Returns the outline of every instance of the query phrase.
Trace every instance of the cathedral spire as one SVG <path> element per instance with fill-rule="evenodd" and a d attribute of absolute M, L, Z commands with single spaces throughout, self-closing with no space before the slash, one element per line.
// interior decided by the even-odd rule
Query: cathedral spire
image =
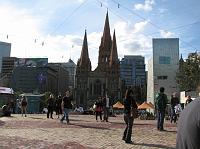
<path fill-rule="evenodd" d="M 89 59 L 88 50 L 87 36 L 87 33 L 85 29 L 85 33 L 83 42 L 81 54 L 80 61 L 80 65 L 81 65 L 86 61 Z"/>
<path fill-rule="evenodd" d="M 113 35 L 113 40 L 111 49 L 110 62 L 110 67 L 113 63 L 114 64 L 118 63 L 118 59 L 117 46 L 116 42 L 115 29 Z"/>
<path fill-rule="evenodd" d="M 110 30 L 109 19 L 108 14 L 108 10 L 107 12 L 105 22 L 103 34 L 101 42 L 101 46 L 108 48 L 106 47 L 110 45 L 109 44 L 111 41 Z"/>
<path fill-rule="evenodd" d="M 88 51 L 87 35 L 87 33 L 85 29 L 85 33 L 83 42 L 81 54 L 80 61 L 79 65 L 81 66 L 82 65 L 88 64 L 88 62 L 90 62 Z"/>

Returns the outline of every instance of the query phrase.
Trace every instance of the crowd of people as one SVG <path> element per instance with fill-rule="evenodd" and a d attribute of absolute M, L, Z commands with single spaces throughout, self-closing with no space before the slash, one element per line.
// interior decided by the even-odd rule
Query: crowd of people
<path fill-rule="evenodd" d="M 186 108 L 183 111 L 180 104 L 180 100 L 175 92 L 171 97 L 170 105 L 171 111 L 170 121 L 176 123 L 179 118 L 180 122 L 178 125 L 177 145 L 177 149 L 181 149 L 192 148 L 200 147 L 200 144 L 198 143 L 200 135 L 200 129 L 199 125 L 200 119 L 200 112 L 199 108 L 200 104 L 200 100 L 192 101 L 191 96 L 187 96 L 187 99 L 185 105 Z M 62 99 L 61 94 L 55 99 L 52 93 L 47 100 L 47 118 L 53 118 L 53 111 L 56 111 L 57 118 L 61 117 L 60 121 L 62 124 L 65 119 L 68 125 L 69 123 L 69 114 L 73 107 L 72 102 L 72 97 L 69 90 Z M 132 134 L 132 130 L 134 119 L 138 117 L 136 99 L 135 95 L 136 95 L 135 91 L 131 89 L 127 89 L 125 95 L 123 103 L 124 105 L 124 121 L 126 125 L 123 135 L 122 139 L 127 143 L 134 143 L 131 139 Z M 155 108 L 157 120 L 157 129 L 160 131 L 164 131 L 164 122 L 166 110 L 168 102 L 167 95 L 163 92 L 165 91 L 164 87 L 161 87 L 160 90 L 155 99 Z M 101 122 L 102 121 L 108 122 L 110 106 L 110 102 L 107 95 L 104 97 L 99 97 L 94 104 L 93 108 L 95 112 L 96 121 L 98 122 L 98 116 Z M 28 103 L 26 97 L 22 95 L 22 98 L 17 101 L 18 106 L 20 109 L 22 116 L 27 116 L 27 107 Z M 6 115 L 10 115 L 11 111 L 14 112 L 13 107 L 14 103 L 11 100 L 10 107 L 10 113 L 5 113 Z M 6 105 L 2 109 L 7 112 L 6 110 L 10 106 Z M 78 107 L 76 110 L 80 110 Z M 101 118 L 103 113 L 103 119 Z"/>

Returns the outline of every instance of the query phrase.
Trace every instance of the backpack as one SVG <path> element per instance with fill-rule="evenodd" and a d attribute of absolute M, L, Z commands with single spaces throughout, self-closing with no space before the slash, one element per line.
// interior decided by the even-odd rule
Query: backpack
<path fill-rule="evenodd" d="M 165 94 L 159 94 L 157 98 L 156 97 L 157 103 L 157 107 L 159 110 L 163 110 L 167 107 L 166 106 Z"/>

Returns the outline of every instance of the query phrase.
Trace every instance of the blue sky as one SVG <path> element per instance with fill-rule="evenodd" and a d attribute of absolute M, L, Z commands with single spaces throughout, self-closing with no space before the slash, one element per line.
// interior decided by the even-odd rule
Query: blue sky
<path fill-rule="evenodd" d="M 180 52 L 186 57 L 188 53 L 200 49 L 200 32 L 199 28 L 200 24 L 200 0 L 125 0 L 43 0 L 0 0 L 0 17 L 1 21 L 0 28 L 0 40 L 3 41 L 12 43 L 12 51 L 10 55 L 20 57 L 48 57 L 49 61 L 58 62 L 65 62 L 71 57 L 76 62 L 79 57 L 85 28 L 87 29 L 89 46 L 89 52 L 93 67 L 94 70 L 97 64 L 98 50 L 103 29 L 107 9 L 108 9 L 111 29 L 111 35 L 115 27 L 117 39 L 119 57 L 122 58 L 124 54 L 142 55 L 146 57 L 146 62 L 152 54 L 152 38 L 163 37 L 176 37 L 180 38 Z M 42 46 L 42 42 L 44 42 L 44 46 Z M 7 34 L 9 38 L 7 39 Z"/>

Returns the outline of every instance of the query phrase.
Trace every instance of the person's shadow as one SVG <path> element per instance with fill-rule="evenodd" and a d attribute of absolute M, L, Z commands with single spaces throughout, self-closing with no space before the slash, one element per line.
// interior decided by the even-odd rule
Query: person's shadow
<path fill-rule="evenodd" d="M 2 126 L 6 123 L 5 122 L 0 120 L 0 126 Z"/>
<path fill-rule="evenodd" d="M 148 147 L 155 147 L 163 149 L 176 149 L 168 146 L 158 144 L 154 144 L 140 143 L 134 143 L 133 145 L 143 146 Z"/>

